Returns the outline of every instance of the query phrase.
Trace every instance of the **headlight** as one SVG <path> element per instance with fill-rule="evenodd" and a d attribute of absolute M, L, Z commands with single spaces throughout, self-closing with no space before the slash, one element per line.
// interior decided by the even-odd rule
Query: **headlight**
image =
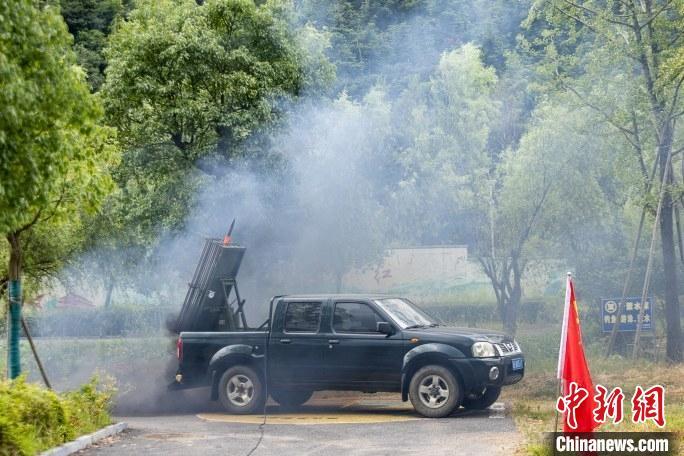
<path fill-rule="evenodd" d="M 479 357 L 477 358 L 486 357 L 493 357 L 497 356 L 494 346 L 488 342 L 477 342 L 472 345 L 472 353 L 473 357 Z"/>

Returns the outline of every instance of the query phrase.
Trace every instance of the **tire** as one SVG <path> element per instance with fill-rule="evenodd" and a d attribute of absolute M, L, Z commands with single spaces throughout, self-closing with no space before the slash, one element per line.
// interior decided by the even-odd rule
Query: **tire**
<path fill-rule="evenodd" d="M 464 408 L 472 410 L 482 410 L 486 409 L 496 402 L 501 392 L 501 387 L 491 386 L 486 388 L 485 392 L 477 397 L 471 398 L 468 397 L 464 398 L 463 403 Z"/>
<path fill-rule="evenodd" d="M 420 369 L 412 376 L 409 388 L 409 397 L 416 411 L 423 416 L 431 418 L 441 418 L 449 416 L 453 411 L 459 407 L 462 399 L 462 388 L 458 379 L 449 369 L 438 365 L 429 365 Z"/>
<path fill-rule="evenodd" d="M 313 391 L 282 390 L 281 389 L 270 391 L 271 397 L 281 406 L 287 408 L 292 408 L 300 406 L 309 400 L 313 394 Z"/>
<path fill-rule="evenodd" d="M 256 371 L 248 366 L 239 365 L 227 369 L 222 375 L 219 381 L 218 390 L 219 399 L 224 408 L 230 413 L 239 414 L 243 414 L 262 413 L 265 402 L 265 393 L 262 380 Z"/>

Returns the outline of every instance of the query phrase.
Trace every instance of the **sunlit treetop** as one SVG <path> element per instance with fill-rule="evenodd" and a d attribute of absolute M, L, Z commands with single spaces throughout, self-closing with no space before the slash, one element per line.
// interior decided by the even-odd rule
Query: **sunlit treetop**
<path fill-rule="evenodd" d="M 199 6 L 194 0 L 167 1 L 141 1 L 125 21 L 121 22 L 113 34 L 107 54 L 108 60 L 107 81 L 103 89 L 109 120 L 118 128 L 126 145 L 132 148 L 154 144 L 171 145 L 178 149 L 181 161 L 191 164 L 208 155 L 229 158 L 237 154 L 236 147 L 257 128 L 278 119 L 289 102 L 317 84 L 308 77 L 314 73 L 306 70 L 311 58 L 299 46 L 299 41 L 282 16 L 280 6 L 269 3 L 259 6 L 248 0 L 210 0 Z"/>
<path fill-rule="evenodd" d="M 76 65 L 72 46 L 72 39 L 59 12 L 55 7 L 28 0 L 2 0 L 0 4 L 0 232 L 9 233 L 19 230 L 37 221 L 48 209 L 73 204 L 86 208 L 94 208 L 110 185 L 104 167 L 113 157 L 109 131 L 98 126 L 101 110 L 97 98 L 90 94 L 82 69 Z"/>

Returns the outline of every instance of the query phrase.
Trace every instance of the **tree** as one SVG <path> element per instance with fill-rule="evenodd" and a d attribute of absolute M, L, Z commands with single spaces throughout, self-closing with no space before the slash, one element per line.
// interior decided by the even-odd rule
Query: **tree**
<path fill-rule="evenodd" d="M 524 18 L 529 0 L 512 2 L 507 0 L 386 0 L 367 2 L 348 0 L 324 1 L 303 1 L 299 3 L 300 21 L 313 23 L 330 31 L 331 39 L 330 57 L 337 67 L 336 91 L 346 91 L 353 99 L 362 99 L 375 84 L 384 84 L 391 95 L 397 95 L 406 88 L 412 77 L 419 76 L 423 78 L 431 73 L 441 54 L 470 42 L 481 48 L 485 64 L 501 71 L 505 65 L 505 53 L 515 48 L 520 21 Z"/>
<path fill-rule="evenodd" d="M 398 157 L 404 175 L 396 192 L 397 221 L 408 220 L 401 237 L 422 243 L 468 242 L 490 281 L 504 328 L 510 334 L 516 333 L 518 309 L 523 295 L 523 278 L 527 267 L 534 259 L 567 258 L 574 245 L 569 240 L 577 238 L 583 229 L 594 228 L 603 220 L 610 220 L 608 191 L 615 191 L 603 183 L 616 181 L 613 164 L 604 158 L 615 138 L 597 125 L 590 109 L 568 108 L 568 97 L 557 96 L 539 107 L 523 131 L 525 98 L 500 97 L 503 88 L 520 84 L 514 79 L 499 79 L 493 69 L 482 64 L 482 54 L 476 46 L 466 45 L 443 55 L 427 82 L 414 82 L 395 107 L 395 145 L 401 149 Z M 518 111 L 513 116 L 511 106 Z"/>
<path fill-rule="evenodd" d="M 179 1 L 143 2 L 116 29 L 106 52 L 109 62 L 107 81 L 103 89 L 108 118 L 119 130 L 126 149 L 148 156 L 150 161 L 165 154 L 184 169 L 196 168 L 207 174 L 217 174 L 225 163 L 240 156 L 240 148 L 256 129 L 272 123 L 280 118 L 287 101 L 317 87 L 322 81 L 307 80 L 305 68 L 310 59 L 300 49 L 296 38 L 289 31 L 286 23 L 277 17 L 267 4 L 259 7 L 247 0 L 211 0 L 200 6 L 190 0 Z"/>
<path fill-rule="evenodd" d="M 84 210 L 94 210 L 109 189 L 111 181 L 106 168 L 114 157 L 110 131 L 97 125 L 102 113 L 96 98 L 90 94 L 82 71 L 75 63 L 75 57 L 71 47 L 71 38 L 57 9 L 48 5 L 44 6 L 30 0 L 19 0 L 0 3 L 0 114 L 0 229 L 9 243 L 8 267 L 10 315 L 10 378 L 19 375 L 20 365 L 18 346 L 22 299 L 21 282 L 23 263 L 22 238 L 41 224 Z"/>
<path fill-rule="evenodd" d="M 665 310 L 667 325 L 667 359 L 676 362 L 683 361 L 678 276 L 675 246 L 675 216 L 682 201 L 681 185 L 672 165 L 672 156 L 681 150 L 678 120 L 684 112 L 681 94 L 684 75 L 684 3 L 670 0 L 616 1 L 576 1 L 565 0 L 558 2 L 539 2 L 532 7 L 527 24 L 540 26 L 546 31 L 528 40 L 529 48 L 544 55 L 547 64 L 543 68 L 547 76 L 562 89 L 572 91 L 580 101 L 597 112 L 604 122 L 617 130 L 630 145 L 641 168 L 644 183 L 649 180 L 648 163 L 656 161 L 658 179 L 665 187 L 659 224 L 664 281 Z M 601 94 L 606 91 L 621 94 L 619 98 L 607 98 Z M 660 184 L 650 186 L 652 192 L 658 192 Z M 655 150 L 655 156 L 648 155 L 650 150 Z"/>
<path fill-rule="evenodd" d="M 402 172 L 396 194 L 398 220 L 409 221 L 403 233 L 397 233 L 397 237 L 427 245 L 454 242 L 470 242 L 473 238 L 473 231 L 462 219 L 471 217 L 476 196 L 488 190 L 485 181 L 488 172 L 489 160 L 487 145 L 490 127 L 498 109 L 497 102 L 492 97 L 497 78 L 493 69 L 482 64 L 480 50 L 471 43 L 444 54 L 427 81 L 417 81 L 405 91 L 395 107 L 395 141 L 400 150 L 396 157 Z"/>
<path fill-rule="evenodd" d="M 517 315 L 523 293 L 522 282 L 525 271 L 531 260 L 556 258 L 569 259 L 576 248 L 575 239 L 581 238 L 585 244 L 592 241 L 587 231 L 598 232 L 602 221 L 614 219 L 610 215 L 610 200 L 600 183 L 614 179 L 612 163 L 605 160 L 606 153 L 613 138 L 595 124 L 591 110 L 565 107 L 564 98 L 560 97 L 537 108 L 518 146 L 504 151 L 492 174 L 490 198 L 480 200 L 478 240 L 476 244 L 478 259 L 491 282 L 506 333 L 515 334 L 517 327 Z"/>
<path fill-rule="evenodd" d="M 258 6 L 250 0 L 211 0 L 199 5 L 194 0 L 142 1 L 116 26 L 105 54 L 108 60 L 107 79 L 102 91 L 109 123 L 117 128 L 124 147 L 121 163 L 113 173 L 119 189 L 105 205 L 105 218 L 111 222 L 93 224 L 93 232 L 88 234 L 111 260 L 105 275 L 109 289 L 115 272 L 125 271 L 131 253 L 138 255 L 139 262 L 154 247 L 161 233 L 181 231 L 200 185 L 211 185 L 222 178 L 238 162 L 248 162 L 267 168 L 275 161 L 270 153 L 269 135 L 279 124 L 292 102 L 301 96 L 321 93 L 332 78 L 335 70 L 325 58 L 326 36 L 310 26 L 290 30 L 291 10 L 281 2 L 270 2 Z"/>
<path fill-rule="evenodd" d="M 44 220 L 22 233 L 20 240 L 22 256 L 22 287 L 25 296 L 34 295 L 52 281 L 60 281 L 61 277 L 60 272 L 73 258 L 78 256 L 86 248 L 82 234 L 84 217 L 93 217 L 76 212 L 69 214 L 68 220 L 61 217 L 54 217 Z M 0 246 L 0 296 L 3 296 L 9 283 L 9 244 L 3 242 Z"/>
<path fill-rule="evenodd" d="M 103 52 L 109 34 L 115 19 L 130 7 L 131 0 L 111 0 L 59 0 L 61 12 L 70 32 L 74 37 L 74 50 L 79 64 L 86 72 L 87 79 L 93 91 L 98 91 L 104 81 L 104 74 L 106 66 L 106 62 Z"/>

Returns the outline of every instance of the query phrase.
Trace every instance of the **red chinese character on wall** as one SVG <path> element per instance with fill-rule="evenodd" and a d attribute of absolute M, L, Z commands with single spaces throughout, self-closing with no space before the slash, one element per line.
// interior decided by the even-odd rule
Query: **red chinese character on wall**
<path fill-rule="evenodd" d="M 556 408 L 559 412 L 567 414 L 567 423 L 570 428 L 577 429 L 576 410 L 585 399 L 589 396 L 589 392 L 585 388 L 579 387 L 577 383 L 571 382 L 569 386 L 568 394 L 564 396 L 560 396 L 557 401 Z"/>
<path fill-rule="evenodd" d="M 597 405 L 593 412 L 596 422 L 605 423 L 608 418 L 611 418 L 614 424 L 617 424 L 621 422 L 623 418 L 623 405 L 625 396 L 620 387 L 615 387 L 608 395 L 608 391 L 603 385 L 596 385 L 597 394 L 594 396 Z"/>
<path fill-rule="evenodd" d="M 663 427 L 665 424 L 664 401 L 664 386 L 656 385 L 644 391 L 641 386 L 637 386 L 632 401 L 632 406 L 633 414 L 632 419 L 634 423 L 642 423 L 649 419 L 653 420 L 659 427 Z"/>

